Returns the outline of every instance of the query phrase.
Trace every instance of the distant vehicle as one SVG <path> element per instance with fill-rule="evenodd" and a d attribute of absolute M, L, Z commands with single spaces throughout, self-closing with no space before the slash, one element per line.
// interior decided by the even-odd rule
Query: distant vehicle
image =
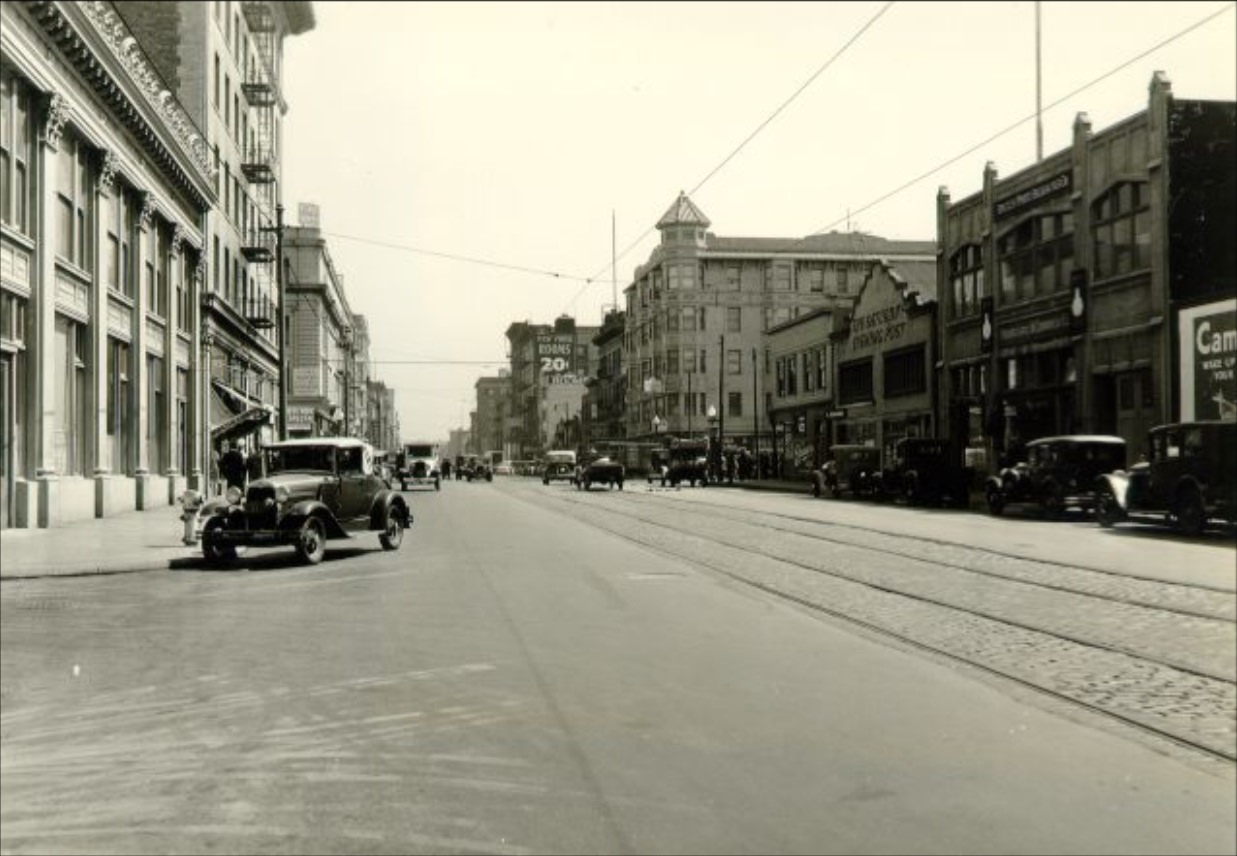
<path fill-rule="evenodd" d="M 438 444 L 431 442 L 415 441 L 404 443 L 396 461 L 396 474 L 402 490 L 408 490 L 410 486 L 422 487 L 431 486 L 436 490 L 441 489 L 441 475 L 439 467 L 439 453 Z"/>
<path fill-rule="evenodd" d="M 1038 506 L 1045 515 L 1056 518 L 1072 508 L 1088 512 L 1095 507 L 1095 487 L 1100 476 L 1126 467 L 1126 442 L 1120 437 L 1104 435 L 1066 435 L 1033 440 L 1026 445 L 1026 460 L 1005 468 L 986 480 L 985 495 L 990 513 L 998 517 L 1010 504 L 1028 504 Z"/>
<path fill-rule="evenodd" d="M 306 564 L 317 564 L 324 558 L 327 540 L 352 538 L 352 532 L 375 532 L 384 550 L 398 550 L 405 530 L 414 520 L 405 500 L 375 472 L 373 450 L 366 441 L 352 438 L 315 438 L 271 443 L 263 449 L 266 476 L 250 482 L 246 491 L 230 487 L 225 496 L 206 502 L 200 512 L 204 520 L 201 539 L 204 558 L 210 565 L 222 565 L 236 559 L 238 547 L 291 545 Z"/>
<path fill-rule="evenodd" d="M 577 461 L 577 453 L 573 450 L 551 450 L 546 453 L 544 467 L 542 471 L 542 478 L 543 484 L 548 485 L 552 481 L 560 480 L 574 482 L 576 473 Z"/>
<path fill-rule="evenodd" d="M 486 460 L 477 456 L 469 455 L 466 460 L 464 472 L 465 477 L 468 482 L 484 480 L 485 481 L 493 481 L 493 471 Z"/>
<path fill-rule="evenodd" d="M 495 475 L 513 475 L 515 472 L 513 464 L 509 463 L 499 463 L 492 468 Z"/>
<path fill-rule="evenodd" d="M 947 502 L 955 507 L 966 508 L 969 502 L 972 471 L 958 464 L 951 443 L 945 439 L 908 437 L 897 441 L 893 449 L 889 463 L 882 473 L 881 488 L 885 496 L 900 497 L 913 506 L 924 503 L 943 504 Z"/>
<path fill-rule="evenodd" d="M 578 476 L 576 482 L 578 489 L 587 490 L 594 484 L 604 485 L 622 490 L 625 477 L 625 469 L 622 464 L 606 456 L 602 456 L 594 459 L 585 465 Z"/>
<path fill-rule="evenodd" d="M 828 459 L 823 466 L 812 474 L 811 486 L 812 495 L 818 497 L 827 492 L 834 498 L 839 498 L 849 491 L 855 497 L 878 498 L 883 495 L 883 478 L 879 448 L 870 445 L 838 444 L 830 447 Z"/>
<path fill-rule="evenodd" d="M 665 467 L 661 476 L 661 485 L 678 487 L 683 481 L 693 486 L 707 486 L 709 482 L 709 443 L 706 439 L 683 438 L 672 438 L 665 454 Z"/>
<path fill-rule="evenodd" d="M 1237 422 L 1202 421 L 1156 426 L 1148 434 L 1149 460 L 1137 463 L 1127 471 L 1119 471 L 1100 476 L 1097 488 L 1096 517 L 1101 526 L 1111 527 L 1118 522 L 1140 520 L 1174 525 L 1186 535 L 1202 534 L 1212 522 L 1237 523 Z"/>

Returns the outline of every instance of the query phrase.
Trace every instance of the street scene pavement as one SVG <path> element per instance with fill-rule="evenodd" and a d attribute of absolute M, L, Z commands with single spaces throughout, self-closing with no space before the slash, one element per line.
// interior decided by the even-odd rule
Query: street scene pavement
<path fill-rule="evenodd" d="M 84 563 L 117 572 L 121 557 L 156 553 L 161 571 L 14 578 L 8 557 L 37 541 L 3 535 L 5 580 L 0 587 L 0 848 L 5 853 L 321 852 L 340 853 L 641 853 L 1116 852 L 1231 853 L 1235 850 L 1234 545 L 1230 534 L 1189 541 L 1132 527 L 1101 531 L 1091 520 L 1050 521 L 820 499 L 798 491 L 651 488 L 633 479 L 619 492 L 505 477 L 404 494 L 416 517 L 399 551 L 385 552 L 370 538 L 331 543 L 323 564 L 302 567 L 289 549 L 250 550 L 225 569 L 209 569 L 179 542 L 175 507 L 144 536 L 136 520 L 110 560 Z"/>

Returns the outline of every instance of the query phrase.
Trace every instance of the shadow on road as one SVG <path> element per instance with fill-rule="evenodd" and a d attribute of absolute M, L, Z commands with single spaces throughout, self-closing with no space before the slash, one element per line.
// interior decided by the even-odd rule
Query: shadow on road
<path fill-rule="evenodd" d="M 355 547 L 328 548 L 320 565 L 304 565 L 293 550 L 282 548 L 251 548 L 228 565 L 211 566 L 200 556 L 174 560 L 168 567 L 173 571 L 186 571 L 210 573 L 261 572 L 297 570 L 312 571 L 351 559 L 371 554 L 381 554 L 387 552 L 379 549 Z"/>

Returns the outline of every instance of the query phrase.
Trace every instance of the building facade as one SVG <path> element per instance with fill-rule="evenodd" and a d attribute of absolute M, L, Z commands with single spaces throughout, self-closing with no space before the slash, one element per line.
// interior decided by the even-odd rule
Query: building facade
<path fill-rule="evenodd" d="M 612 447 L 626 439 L 626 428 L 624 416 L 626 395 L 626 382 L 624 373 L 623 350 L 625 314 L 617 309 L 606 313 L 601 328 L 592 341 L 597 353 L 596 372 L 585 379 L 585 392 L 582 408 L 582 444 L 599 448 Z"/>
<path fill-rule="evenodd" d="M 277 411 L 279 395 L 278 296 L 275 254 L 282 181 L 283 118 L 289 108 L 282 94 L 284 39 L 312 30 L 314 19 L 310 2 L 242 2 L 235 0 L 156 2 L 149 0 L 121 0 L 116 5 L 205 136 L 214 169 L 215 209 L 207 220 L 208 280 L 203 299 L 203 337 L 206 349 L 210 405 L 203 409 L 204 427 L 217 451 L 231 441 L 249 449 L 278 435 Z"/>
<path fill-rule="evenodd" d="M 121 511 L 170 504 L 186 485 L 201 486 L 207 457 L 199 429 L 202 367 L 198 297 L 206 270 L 206 215 L 214 202 L 214 170 L 201 127 L 165 81 L 112 3 L 10 2 L 0 7 L 0 472 L 0 526 L 47 527 Z"/>
<path fill-rule="evenodd" d="M 562 315 L 551 325 L 534 325 L 526 321 L 510 324 L 506 333 L 510 352 L 510 413 L 513 425 L 509 441 L 516 460 L 529 460 L 537 458 L 554 445 L 555 434 L 560 423 L 569 424 L 573 419 L 578 427 L 585 389 L 584 380 L 593 373 L 597 360 L 594 338 L 600 330 L 599 326 L 577 325 L 575 319 Z M 578 440 L 578 430 L 573 436 Z"/>
<path fill-rule="evenodd" d="M 504 428 L 510 397 L 510 378 L 506 370 L 500 370 L 500 375 L 491 377 L 481 377 L 474 384 L 476 399 L 476 419 L 472 434 L 472 454 L 483 455 L 493 451 L 504 451 Z"/>
<path fill-rule="evenodd" d="M 758 392 L 754 399 L 752 373 L 770 369 L 759 364 L 767 329 L 820 309 L 844 310 L 851 305 L 860 284 L 878 261 L 935 261 L 935 244 L 931 241 L 894 241 L 861 233 L 828 233 L 798 239 L 721 237 L 707 231 L 711 221 L 682 193 L 657 223 L 662 240 L 627 288 L 624 354 L 627 388 L 625 428 L 629 440 L 658 440 L 657 427 L 675 435 L 708 430 L 710 407 L 717 421 L 713 430 L 730 443 L 756 444 L 759 425 L 768 424 L 768 409 Z M 759 355 L 753 368 L 752 351 Z"/>
<path fill-rule="evenodd" d="M 289 438 L 315 436 L 342 436 L 348 433 L 347 419 L 352 415 L 344 410 L 352 380 L 355 321 L 345 293 L 343 280 L 332 259 L 326 242 L 318 228 L 299 226 L 286 229 L 284 241 L 286 311 L 289 321 L 289 334 L 287 339 L 288 393 L 287 433 Z"/>
<path fill-rule="evenodd" d="M 765 389 L 763 397 L 769 418 L 768 426 L 755 425 L 754 431 L 768 433 L 768 440 L 754 445 L 769 449 L 761 455 L 761 471 L 788 476 L 819 465 L 824 445 L 828 443 L 828 421 L 834 409 L 834 349 L 830 337 L 840 319 L 840 313 L 832 308 L 820 308 L 773 327 L 767 333 L 762 362 L 770 368 L 759 373 Z"/>
<path fill-rule="evenodd" d="M 1148 427 L 1178 419 L 1233 418 L 1237 276 L 1234 261 L 1234 104 L 1176 100 L 1167 79 L 1158 72 L 1149 85 L 1149 108 L 1096 134 L 1084 113 L 1074 121 L 1072 145 L 1003 180 L 989 163 L 980 193 L 954 203 L 943 187 L 938 195 L 939 277 L 942 287 L 939 322 L 943 369 L 940 421 L 943 430 L 992 468 L 1000 456 L 1034 438 L 1063 433 L 1111 433 L 1125 438 L 1134 457 L 1143 447 Z"/>

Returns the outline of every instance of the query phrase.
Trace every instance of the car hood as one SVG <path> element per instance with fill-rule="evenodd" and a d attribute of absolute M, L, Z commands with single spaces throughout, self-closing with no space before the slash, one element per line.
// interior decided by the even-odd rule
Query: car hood
<path fill-rule="evenodd" d="M 301 472 L 287 472 L 273 474 L 263 478 L 251 481 L 249 487 L 250 491 L 272 492 L 281 487 L 286 489 L 292 498 L 316 497 L 319 488 L 323 483 L 333 479 L 330 475 Z"/>

